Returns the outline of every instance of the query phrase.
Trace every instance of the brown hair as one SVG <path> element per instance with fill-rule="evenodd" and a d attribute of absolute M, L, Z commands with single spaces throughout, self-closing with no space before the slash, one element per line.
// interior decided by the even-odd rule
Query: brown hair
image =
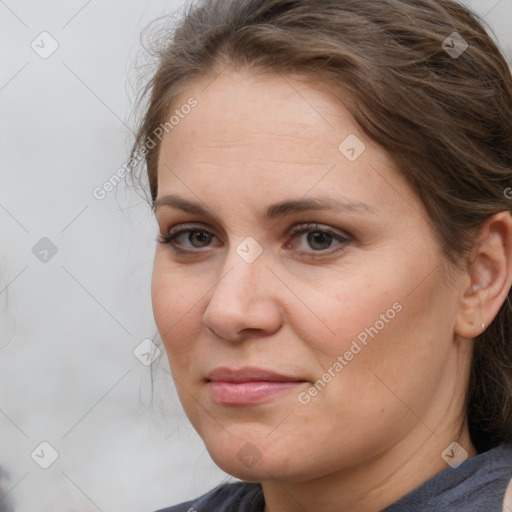
<path fill-rule="evenodd" d="M 364 132 L 386 150 L 424 203 L 447 259 L 458 264 L 466 258 L 475 241 L 474 232 L 490 215 L 511 209 L 512 202 L 504 191 L 511 186 L 512 142 L 512 78 L 506 61 L 476 16 L 463 6 L 450 0 L 202 0 L 187 7 L 183 18 L 158 52 L 159 65 L 142 96 L 150 98 L 132 150 L 132 159 L 143 150 L 152 201 L 157 196 L 157 163 L 161 137 L 158 128 L 165 124 L 176 97 L 196 79 L 220 72 L 227 66 L 233 69 L 245 67 L 263 71 L 299 73 L 344 91 L 343 100 Z M 467 414 L 472 441 L 480 453 L 512 439 L 512 309 L 510 292 L 494 321 L 476 340 L 467 398 Z M 153 150 L 146 146 L 151 139 Z"/>

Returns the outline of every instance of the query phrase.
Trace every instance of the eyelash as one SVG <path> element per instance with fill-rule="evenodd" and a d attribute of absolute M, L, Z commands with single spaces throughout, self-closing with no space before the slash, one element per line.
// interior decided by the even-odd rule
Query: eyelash
<path fill-rule="evenodd" d="M 329 256 L 345 249 L 347 244 L 353 241 L 348 237 L 335 232 L 316 223 L 308 223 L 294 226 L 289 235 L 292 237 L 306 233 L 313 233 L 318 232 L 332 236 L 333 240 L 337 240 L 340 244 L 337 249 L 329 251 L 330 248 L 322 250 L 303 251 L 299 252 L 299 257 L 314 258 Z M 173 233 L 171 230 L 167 236 L 159 235 L 157 242 L 170 246 L 175 253 L 186 256 L 194 256 L 201 252 L 205 252 L 202 248 L 185 250 L 179 247 L 173 240 L 186 233 L 199 232 L 205 232 L 215 237 L 215 235 L 201 225 L 187 225 Z M 286 245 L 290 245 L 287 241 Z"/>

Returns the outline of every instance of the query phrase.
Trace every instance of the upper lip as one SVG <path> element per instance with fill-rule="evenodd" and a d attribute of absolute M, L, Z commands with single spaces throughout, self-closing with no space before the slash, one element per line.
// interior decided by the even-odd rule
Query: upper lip
<path fill-rule="evenodd" d="M 237 369 L 226 367 L 218 367 L 211 371 L 207 376 L 207 380 L 212 381 L 242 382 L 259 381 L 297 382 L 304 382 L 304 380 L 296 376 L 280 374 L 274 371 L 255 367 L 245 367 Z"/>

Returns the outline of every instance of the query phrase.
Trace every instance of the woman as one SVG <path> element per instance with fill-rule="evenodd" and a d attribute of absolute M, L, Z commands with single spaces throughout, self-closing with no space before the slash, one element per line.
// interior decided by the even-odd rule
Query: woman
<path fill-rule="evenodd" d="M 169 511 L 363 511 L 511 511 L 512 446 L 512 224 L 510 190 L 512 182 L 512 79 L 506 61 L 473 14 L 452 0 L 236 0 L 205 0 L 190 8 L 161 53 L 160 65 L 147 89 L 151 97 L 134 146 L 132 162 L 144 161 L 159 231 L 152 285 L 154 314 L 184 410 L 218 467 L 245 482 L 222 485 L 198 499 L 165 510 Z"/>

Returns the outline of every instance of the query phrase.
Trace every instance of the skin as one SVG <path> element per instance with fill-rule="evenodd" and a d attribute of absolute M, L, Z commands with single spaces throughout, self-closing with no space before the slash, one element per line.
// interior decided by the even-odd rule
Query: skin
<path fill-rule="evenodd" d="M 448 269 L 422 203 L 396 170 L 390 156 L 363 133 L 343 105 L 329 90 L 292 76 L 226 70 L 214 80 L 210 77 L 194 82 L 175 102 L 173 110 L 193 96 L 199 104 L 163 139 L 159 157 L 156 217 L 161 237 L 182 224 L 194 223 L 189 229 L 213 234 L 207 243 L 182 234 L 176 243 L 190 255 L 175 253 L 171 244 L 157 244 L 152 285 L 154 315 L 183 407 L 214 461 L 225 471 L 243 480 L 262 483 L 267 511 L 379 511 L 448 466 L 440 454 L 456 440 L 471 456 L 475 455 L 463 413 L 473 338 L 495 317 L 511 283 L 511 217 L 503 215 L 487 225 L 470 270 Z M 237 368 L 250 365 L 296 376 L 306 382 L 261 404 L 249 406 L 222 405 L 214 400 L 205 379 L 209 371 L 221 365 Z M 397 302 L 402 308 L 307 405 L 298 401 L 298 391 L 306 392 L 366 328 L 372 326 Z M 273 220 L 264 216 L 265 208 L 280 201 L 317 197 L 364 203 L 374 211 L 344 209 L 293 213 Z M 290 235 L 291 227 L 311 222 L 322 225 L 311 232 L 331 229 L 349 241 L 322 242 L 321 250 L 308 242 L 308 233 Z M 352 163 L 337 148 L 352 133 L 365 144 L 365 151 Z M 212 213 L 191 213 L 163 204 L 170 193 L 201 205 Z M 235 249 L 250 235 L 264 251 L 251 263 L 245 262 Z M 261 458 L 250 467 L 236 454 L 244 447 Z"/>

